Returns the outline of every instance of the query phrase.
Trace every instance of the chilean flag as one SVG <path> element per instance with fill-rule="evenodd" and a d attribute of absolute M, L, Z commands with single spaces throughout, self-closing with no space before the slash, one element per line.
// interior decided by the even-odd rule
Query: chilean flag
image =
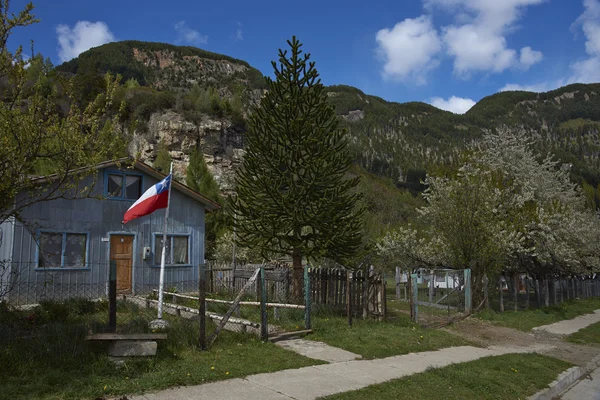
<path fill-rule="evenodd" d="M 136 218 L 150 214 L 155 211 L 162 208 L 167 208 L 169 199 L 169 188 L 171 184 L 171 175 L 167 175 L 163 180 L 149 188 L 126 212 L 123 219 L 123 224 L 124 224 Z"/>

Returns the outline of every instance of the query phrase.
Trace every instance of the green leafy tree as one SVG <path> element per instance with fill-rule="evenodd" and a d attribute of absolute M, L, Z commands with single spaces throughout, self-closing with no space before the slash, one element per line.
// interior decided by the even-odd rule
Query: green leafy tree
<path fill-rule="evenodd" d="M 325 257 L 342 262 L 356 255 L 361 245 L 361 219 L 364 209 L 355 206 L 362 194 L 351 191 L 359 183 L 359 178 L 344 179 L 353 162 L 345 138 L 346 131 L 341 129 L 333 107 L 328 103 L 327 96 L 314 63 L 309 61 L 311 55 L 302 53 L 300 42 L 294 37 L 288 43 L 291 49 L 290 58 L 287 51 L 279 50 L 279 66 L 273 61 L 275 80 L 267 78 L 268 92 L 248 119 L 247 146 L 241 169 L 236 178 L 237 195 L 231 204 L 237 219 L 238 242 L 241 246 L 260 249 L 266 258 L 270 251 L 293 256 L 292 295 L 297 298 L 302 292 L 302 258 L 313 259 Z"/>
<path fill-rule="evenodd" d="M 210 172 L 203 157 L 202 153 L 195 148 L 190 155 L 189 163 L 187 168 L 186 185 L 205 196 L 221 205 L 224 203 L 220 193 L 218 184 Z M 205 235 L 206 252 L 205 257 L 210 260 L 216 255 L 215 251 L 218 239 L 224 234 L 228 224 L 227 214 L 223 211 L 219 211 L 206 214 L 205 219 L 206 230 Z"/>
<path fill-rule="evenodd" d="M 172 158 L 169 152 L 166 144 L 162 138 L 161 139 L 158 144 L 156 154 L 156 158 L 154 162 L 154 168 L 163 173 L 168 174 L 170 170 L 170 166 L 172 161 Z"/>
<path fill-rule="evenodd" d="M 191 152 L 189 163 L 187 168 L 186 183 L 187 186 L 200 193 L 212 200 L 221 204 L 222 200 L 220 193 L 218 184 L 210 172 L 202 154 L 199 150 L 195 149 Z"/>
<path fill-rule="evenodd" d="M 84 167 L 120 156 L 127 140 L 118 129 L 118 115 L 111 115 L 115 91 L 119 81 L 108 75 L 104 77 L 102 90 L 83 107 L 74 93 L 75 82 L 71 80 L 49 83 L 47 78 L 49 62 L 42 63 L 40 58 L 33 60 L 34 71 L 27 72 L 28 62 L 23 59 L 21 47 L 11 53 L 7 45 L 12 30 L 17 27 L 25 27 L 38 21 L 32 13 L 34 7 L 30 2 L 17 14 L 9 13 L 9 0 L 0 2 L 0 74 L 2 81 L 0 92 L 0 222 L 11 217 L 19 218 L 20 211 L 33 203 L 63 198 L 77 198 L 97 195 L 92 181 L 83 183 L 83 179 L 89 177 L 89 172 Z M 35 176 L 45 178 L 52 176 L 54 184 L 50 186 L 41 184 L 45 179 L 31 179 Z"/>

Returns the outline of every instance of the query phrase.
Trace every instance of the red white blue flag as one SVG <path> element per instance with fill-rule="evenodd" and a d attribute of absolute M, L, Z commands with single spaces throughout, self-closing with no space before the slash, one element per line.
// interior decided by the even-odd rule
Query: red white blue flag
<path fill-rule="evenodd" d="M 171 175 L 169 175 L 161 181 L 149 188 L 126 212 L 123 219 L 123 224 L 124 224 L 136 218 L 150 214 L 158 209 L 167 208 L 169 199 L 169 188 L 171 184 Z"/>

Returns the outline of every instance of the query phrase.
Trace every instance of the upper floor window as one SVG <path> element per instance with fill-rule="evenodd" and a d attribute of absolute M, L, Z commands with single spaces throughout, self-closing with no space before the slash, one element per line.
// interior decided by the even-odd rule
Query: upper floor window
<path fill-rule="evenodd" d="M 107 171 L 105 181 L 105 196 L 112 199 L 131 200 L 136 200 L 142 195 L 142 176 L 138 174 L 127 173 L 119 171 Z"/>
<path fill-rule="evenodd" d="M 88 257 L 88 245 L 89 237 L 87 233 L 40 231 L 38 234 L 39 244 L 37 266 L 39 268 L 86 268 Z"/>

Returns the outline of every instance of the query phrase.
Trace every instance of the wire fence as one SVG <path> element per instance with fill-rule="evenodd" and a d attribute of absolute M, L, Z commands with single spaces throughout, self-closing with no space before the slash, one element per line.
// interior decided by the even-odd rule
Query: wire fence
<path fill-rule="evenodd" d="M 199 271 L 205 270 L 207 298 L 216 300 L 207 302 L 207 311 L 215 313 L 227 312 L 227 301 L 231 302 L 248 282 L 256 269 L 262 266 L 265 271 L 265 298 L 268 303 L 304 305 L 307 289 L 312 312 L 325 312 L 345 315 L 349 312 L 355 317 L 384 319 L 386 313 L 384 277 L 372 269 L 351 272 L 342 268 L 319 268 L 307 267 L 294 282 L 294 273 L 291 265 L 283 263 L 228 265 L 216 263 L 208 263 L 199 266 L 187 265 L 170 265 L 165 267 L 164 279 L 165 303 L 172 304 L 174 312 L 180 314 L 187 309 L 199 308 L 196 299 L 199 292 Z M 101 263 L 87 263 L 84 268 L 38 268 L 37 263 L 11 263 L 11 277 L 1 298 L 11 305 L 28 308 L 44 302 L 66 302 L 73 300 L 107 301 L 109 293 L 109 265 Z M 125 263 L 117 260 L 116 275 L 117 294 L 145 309 L 155 308 L 158 295 L 161 268 L 150 264 L 132 265 L 127 259 Z M 262 292 L 258 282 L 252 282 L 244 293 L 243 300 L 257 302 L 261 300 Z M 286 307 L 276 307 L 268 312 L 272 312 L 274 321 L 288 313 L 296 323 L 301 320 L 302 312 L 295 310 L 283 311 Z M 257 318 L 256 308 L 254 304 L 236 311 L 236 317 Z"/>
<path fill-rule="evenodd" d="M 469 282 L 470 276 L 465 275 L 465 270 L 454 270 L 436 269 L 432 270 L 418 269 L 403 270 L 397 267 L 396 272 L 395 300 L 406 304 L 405 310 L 411 314 L 412 319 L 426 326 L 433 326 L 454 321 L 472 312 L 486 308 L 498 312 L 527 310 L 557 305 L 570 300 L 600 297 L 600 276 L 596 275 L 562 276 L 558 275 L 538 279 L 528 274 L 522 273 L 502 274 L 490 279 L 482 278 L 481 282 Z M 475 292 L 472 287 L 479 288 Z M 477 304 L 472 303 L 474 298 Z"/>
<path fill-rule="evenodd" d="M 34 305 L 44 301 L 65 301 L 71 299 L 99 300 L 108 298 L 109 284 L 109 268 L 108 263 L 89 263 L 83 268 L 38 268 L 37 263 L 12 263 L 10 273 L 11 277 L 10 281 L 6 282 L 0 295 L 0 300 L 4 300 L 14 306 L 21 306 Z M 160 268 L 149 264 L 137 265 L 132 265 L 128 263 L 117 263 L 117 290 L 119 294 L 147 295 L 159 287 L 160 275 Z M 183 266 L 173 265 L 165 268 L 165 288 L 179 292 L 189 292 L 198 290 L 198 266 Z"/>
<path fill-rule="evenodd" d="M 510 275 L 506 274 L 500 275 L 484 284 L 484 299 L 487 299 L 486 304 L 491 309 L 498 312 L 511 311 L 519 311 L 534 308 L 546 307 L 560 304 L 571 299 L 582 299 L 600 296 L 600 278 L 596 275 L 570 276 L 555 276 L 539 279 L 526 274 L 515 273 Z"/>

